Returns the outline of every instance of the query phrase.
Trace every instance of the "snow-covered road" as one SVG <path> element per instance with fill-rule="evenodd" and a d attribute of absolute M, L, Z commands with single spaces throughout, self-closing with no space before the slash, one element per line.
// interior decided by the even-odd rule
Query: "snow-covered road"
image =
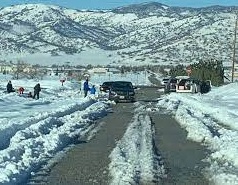
<path fill-rule="evenodd" d="M 42 88 L 39 101 L 20 96 L 16 93 L 5 94 L 4 91 L 0 93 L 0 178 L 0 184 L 18 184 L 24 182 L 42 166 L 46 164 L 49 160 L 81 137 L 85 139 L 85 135 L 90 135 L 90 133 L 95 133 L 96 125 L 95 120 L 106 115 L 112 102 L 108 101 L 105 94 L 101 94 L 91 95 L 85 99 L 79 90 L 81 84 L 67 81 L 62 88 L 58 80 L 51 79 L 40 81 Z M 187 139 L 195 141 L 206 147 L 211 151 L 210 155 L 206 156 L 205 161 L 209 163 L 206 174 L 208 179 L 216 184 L 238 184 L 238 162 L 237 158 L 238 152 L 238 128 L 237 123 L 238 119 L 237 110 L 238 85 L 236 83 L 217 88 L 213 88 L 210 93 L 202 95 L 180 94 L 172 93 L 159 98 L 158 104 L 151 110 L 145 108 L 137 102 L 134 111 L 135 117 L 129 124 L 128 128 L 121 140 L 117 144 L 110 156 L 111 162 L 110 166 L 113 182 L 118 182 L 118 180 L 129 179 L 134 183 L 139 174 L 134 171 L 140 171 L 141 179 L 150 179 L 154 176 L 163 176 L 165 166 L 158 166 L 155 160 L 156 157 L 152 151 L 151 140 L 154 132 L 148 117 L 146 111 L 160 111 L 164 108 L 173 113 L 181 128 L 188 132 Z M 39 81 L 29 80 L 17 80 L 12 83 L 17 87 L 25 85 L 26 89 L 26 93 L 32 90 L 34 86 Z M 0 89 L 5 89 L 5 83 L 0 82 Z"/>

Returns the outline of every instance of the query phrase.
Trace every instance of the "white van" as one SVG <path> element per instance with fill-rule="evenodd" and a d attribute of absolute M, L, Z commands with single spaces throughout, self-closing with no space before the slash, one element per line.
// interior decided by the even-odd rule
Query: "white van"
<path fill-rule="evenodd" d="M 204 81 L 199 80 L 194 78 L 191 78 L 187 76 L 184 76 L 180 77 L 176 77 L 178 80 L 176 87 L 176 92 L 181 93 L 199 93 L 197 92 L 205 93 L 209 92 L 211 89 L 211 82 L 210 80 Z"/>
<path fill-rule="evenodd" d="M 178 81 L 176 87 L 176 92 L 191 93 L 195 93 L 200 92 L 200 90 L 199 81 L 195 81 L 197 80 L 190 78 L 188 75 L 187 77 L 183 77 L 179 78 L 178 76 Z"/>

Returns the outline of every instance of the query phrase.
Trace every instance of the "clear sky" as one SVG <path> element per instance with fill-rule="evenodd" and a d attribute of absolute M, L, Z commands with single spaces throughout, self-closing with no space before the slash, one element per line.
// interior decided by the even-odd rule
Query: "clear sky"
<path fill-rule="evenodd" d="M 136 4 L 145 2 L 149 2 L 145 0 L 0 0 L 0 7 L 3 7 L 17 4 L 34 3 L 52 4 L 74 9 L 109 9 L 127 5 L 130 4 Z M 202 7 L 215 5 L 232 6 L 238 6 L 238 0 L 155 0 L 153 1 L 157 2 L 171 6 L 176 6 L 195 7 Z"/>

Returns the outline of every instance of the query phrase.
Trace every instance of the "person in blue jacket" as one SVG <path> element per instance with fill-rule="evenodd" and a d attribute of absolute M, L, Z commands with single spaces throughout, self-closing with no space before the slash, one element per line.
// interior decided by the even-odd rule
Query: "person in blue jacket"
<path fill-rule="evenodd" d="M 96 89 L 94 84 L 90 89 L 90 94 L 95 94 L 96 93 Z"/>
<path fill-rule="evenodd" d="M 84 97 L 88 96 L 87 95 L 89 90 L 90 90 L 88 82 L 88 77 L 84 83 L 83 87 L 84 93 Z"/>

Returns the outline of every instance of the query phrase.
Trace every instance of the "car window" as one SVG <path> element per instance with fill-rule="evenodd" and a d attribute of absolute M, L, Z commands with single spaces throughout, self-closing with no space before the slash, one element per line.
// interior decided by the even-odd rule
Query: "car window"
<path fill-rule="evenodd" d="M 163 82 L 168 82 L 170 80 L 168 79 L 162 79 Z"/>
<path fill-rule="evenodd" d="M 114 87 L 121 88 L 133 88 L 133 87 L 132 83 L 128 82 L 114 82 L 112 86 Z"/>
<path fill-rule="evenodd" d="M 184 86 L 186 82 L 187 82 L 189 81 L 185 79 L 181 79 L 179 82 L 180 87 L 181 86 Z"/>
<path fill-rule="evenodd" d="M 162 84 L 165 84 L 170 80 L 166 78 L 167 79 L 162 79 Z"/>
<path fill-rule="evenodd" d="M 105 82 L 101 85 L 106 86 L 111 86 L 113 82 Z"/>
<path fill-rule="evenodd" d="M 177 79 L 172 79 L 171 78 L 170 83 L 177 83 Z"/>

